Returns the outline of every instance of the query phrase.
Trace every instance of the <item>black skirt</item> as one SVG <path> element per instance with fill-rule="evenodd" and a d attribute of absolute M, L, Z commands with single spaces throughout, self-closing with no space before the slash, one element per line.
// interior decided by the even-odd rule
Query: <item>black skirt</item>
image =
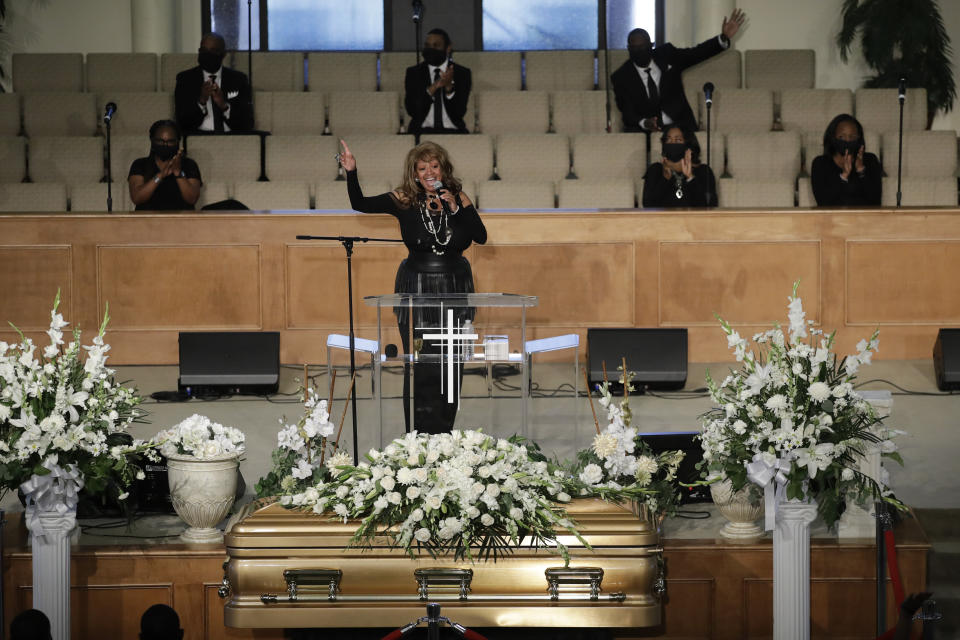
<path fill-rule="evenodd" d="M 429 294 L 456 293 L 471 293 L 475 292 L 471 266 L 469 261 L 461 255 L 452 257 L 442 256 L 428 256 L 412 253 L 400 263 L 395 280 L 395 293 Z M 414 327 L 436 326 L 440 324 L 440 309 L 436 307 L 414 307 Z M 471 307 L 454 307 L 455 321 L 462 323 L 475 318 L 475 309 Z M 401 327 L 409 326 L 409 308 L 397 306 L 394 310 Z"/>

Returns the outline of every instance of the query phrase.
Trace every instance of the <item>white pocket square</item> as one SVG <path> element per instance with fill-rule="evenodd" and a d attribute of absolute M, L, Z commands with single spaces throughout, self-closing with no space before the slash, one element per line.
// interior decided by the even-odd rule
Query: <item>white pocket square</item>
<path fill-rule="evenodd" d="M 227 100 L 231 100 L 235 98 L 239 95 L 239 91 L 228 91 L 227 94 Z"/>

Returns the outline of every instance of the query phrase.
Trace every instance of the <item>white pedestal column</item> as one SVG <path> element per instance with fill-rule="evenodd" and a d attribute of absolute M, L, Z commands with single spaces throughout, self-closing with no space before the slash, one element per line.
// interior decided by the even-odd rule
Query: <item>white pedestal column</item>
<path fill-rule="evenodd" d="M 774 592 L 773 605 L 774 627 L 773 640 L 796 640 L 810 637 L 810 525 L 817 513 L 815 504 L 792 500 L 779 502 L 776 517 L 776 524 L 773 534 L 773 568 Z"/>
<path fill-rule="evenodd" d="M 44 612 L 50 620 L 53 640 L 70 640 L 71 546 L 70 534 L 76 524 L 76 511 L 72 510 L 62 514 L 55 512 L 41 512 L 37 515 L 43 531 L 35 531 L 31 526 L 33 607 Z M 27 523 L 32 522 L 28 516 Z"/>

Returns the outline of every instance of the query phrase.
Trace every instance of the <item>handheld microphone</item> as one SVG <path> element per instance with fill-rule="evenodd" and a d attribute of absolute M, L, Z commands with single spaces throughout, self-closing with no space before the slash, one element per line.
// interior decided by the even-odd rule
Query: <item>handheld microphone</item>
<path fill-rule="evenodd" d="M 708 107 L 712 105 L 713 100 L 712 96 L 714 89 L 714 83 L 707 81 L 703 86 L 703 90 L 705 98 L 705 103 Z"/>
<path fill-rule="evenodd" d="M 117 105 L 113 102 L 108 102 L 105 106 L 105 113 L 102 121 L 106 124 L 110 123 L 117 110 Z"/>
<path fill-rule="evenodd" d="M 441 194 L 448 189 L 444 185 L 441 180 L 436 180 L 431 184 L 439 196 Z M 443 209 L 447 214 L 451 214 L 450 208 L 448 203 L 442 197 L 440 199 Z"/>
<path fill-rule="evenodd" d="M 905 100 L 906 94 L 906 78 L 902 77 L 899 81 L 898 90 L 898 99 L 901 104 L 903 104 Z"/>
<path fill-rule="evenodd" d="M 414 23 L 418 23 L 422 20 L 423 6 L 422 0 L 412 0 L 412 7 L 413 11 L 412 16 L 412 20 Z"/>

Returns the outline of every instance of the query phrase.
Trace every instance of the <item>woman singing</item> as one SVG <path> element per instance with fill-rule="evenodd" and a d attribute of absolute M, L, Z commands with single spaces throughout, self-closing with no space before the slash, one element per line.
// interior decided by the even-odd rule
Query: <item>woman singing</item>
<path fill-rule="evenodd" d="M 650 165 L 644 177 L 642 204 L 644 208 L 701 207 L 716 206 L 716 183 L 710 167 L 699 162 L 700 147 L 693 132 L 677 126 L 670 126 L 663 133 L 661 138 L 662 148 L 662 158 L 660 163 L 654 163 Z"/>
<path fill-rule="evenodd" d="M 356 160 L 345 142 L 341 140 L 340 164 L 347 171 L 347 184 L 351 205 L 356 211 L 364 213 L 388 213 L 399 220 L 401 236 L 410 253 L 398 268 L 394 291 L 398 293 L 473 293 L 474 285 L 470 264 L 462 254 L 473 241 L 483 245 L 487 238 L 486 229 L 476 209 L 461 188 L 445 149 L 432 142 L 425 142 L 410 150 L 406 158 L 402 182 L 394 191 L 365 198 L 358 182 Z M 442 364 L 422 357 L 414 367 L 414 426 L 419 432 L 436 433 L 451 431 L 455 422 L 459 384 L 452 404 L 441 391 Z M 439 346 L 432 341 L 419 338 L 430 328 L 440 326 L 439 309 L 415 306 L 413 316 L 414 339 L 423 342 L 418 351 L 421 355 L 439 353 Z M 410 317 L 406 308 L 396 308 L 396 313 L 405 353 L 411 353 L 410 334 Z M 455 322 L 473 319 L 474 309 L 466 307 L 455 308 Z M 409 376 L 404 376 L 404 417 L 409 416 Z"/>

